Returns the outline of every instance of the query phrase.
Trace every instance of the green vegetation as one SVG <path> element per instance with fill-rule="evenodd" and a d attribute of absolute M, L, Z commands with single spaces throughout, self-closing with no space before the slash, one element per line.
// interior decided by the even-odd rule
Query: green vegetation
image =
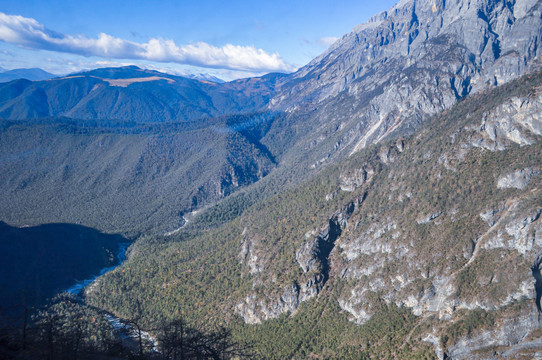
<path fill-rule="evenodd" d="M 86 227 L 70 224 L 50 224 L 33 227 L 16 228 L 0 222 L 0 281 L 0 312 L 5 316 L 21 317 L 25 309 L 43 305 L 46 299 L 53 297 L 58 291 L 63 291 L 72 286 L 78 281 L 88 279 L 98 275 L 101 269 L 118 264 L 117 254 L 119 250 L 119 245 L 129 240 L 119 235 L 108 235 Z"/>
<path fill-rule="evenodd" d="M 112 233 L 120 233 L 136 236 L 140 234 L 162 234 L 175 229 L 182 223 L 181 215 L 205 207 L 266 176 L 276 166 L 274 156 L 260 141 L 266 130 L 281 114 L 271 113 L 254 113 L 226 117 L 206 118 L 186 123 L 144 124 L 58 118 L 35 121 L 16 122 L 0 120 L 0 162 L 3 170 L 0 174 L 0 196 L 11 199 L 0 204 L 0 212 L 4 221 L 18 225 L 58 222 L 81 224 Z"/>
<path fill-rule="evenodd" d="M 352 156 L 320 168 L 309 155 L 305 160 L 279 150 L 286 144 L 305 150 L 312 144 L 294 144 L 295 134 L 283 135 L 281 127 L 293 118 L 280 114 L 255 114 L 202 119 L 202 123 L 138 125 L 125 123 L 107 127 L 100 123 L 87 130 L 84 122 L 34 125 L 0 122 L 0 144 L 5 162 L 13 166 L 0 176 L 7 195 L 13 193 L 9 210 L 15 217 L 24 210 L 40 222 L 49 210 L 51 215 L 80 220 L 84 213 L 100 227 L 111 229 L 159 230 L 162 234 L 179 226 L 180 216 L 196 209 L 203 209 L 186 227 L 170 235 L 143 235 L 129 248 L 128 261 L 103 277 L 85 292 L 84 304 L 53 305 L 54 312 L 77 312 L 80 305 L 111 313 L 174 344 L 181 338 L 198 345 L 190 348 L 182 341 L 179 349 L 167 353 L 203 351 L 209 339 L 229 339 L 221 348 L 234 349 L 227 357 L 243 355 L 236 345 L 245 340 L 254 346 L 250 353 L 261 359 L 307 358 L 434 359 L 433 346 L 423 335 L 436 335 L 445 351 L 461 339 L 482 332 L 501 319 L 514 315 L 516 303 L 498 311 L 456 310 L 456 303 L 468 306 L 477 301 L 487 303 L 487 308 L 499 308 L 522 281 L 531 280 L 528 259 L 515 249 L 503 246 L 481 247 L 507 224 L 493 228 L 479 215 L 491 210 L 500 216 L 513 206 L 519 219 L 540 208 L 542 178 L 538 175 L 523 189 L 497 189 L 498 177 L 525 167 L 542 168 L 542 141 L 523 146 L 508 141 L 505 148 L 494 152 L 472 144 L 481 136 L 480 123 L 493 109 L 514 96 L 530 96 L 539 91 L 542 73 L 536 73 L 484 94 L 465 99 L 447 111 L 432 118 L 416 134 L 367 147 Z M 298 252 L 331 228 L 330 221 L 339 222 L 340 236 L 332 241 L 327 252 L 314 248 L 305 255 L 318 266 L 306 274 L 299 262 Z M 20 206 L 37 201 L 33 194 L 52 196 L 65 190 L 66 198 L 35 211 Z M 247 325 L 242 318 L 247 301 L 252 305 L 254 321 L 267 320 L 257 325 Z M 455 310 L 450 322 L 437 320 L 436 312 Z M 57 150 L 44 156 L 55 164 L 33 157 L 38 149 Z M 43 313 L 35 323 L 49 324 L 55 318 Z M 411 307 L 420 309 L 435 316 L 414 316 Z M 86 344 L 89 349 L 95 346 L 108 353 L 109 346 Z M 77 321 L 79 316 L 59 316 L 69 322 Z M 75 351 L 71 342 L 59 352 Z M 437 297 L 451 288 L 448 300 Z M 72 339 L 74 334 L 69 330 L 59 336 Z M 84 159 L 72 165 L 66 158 Z M 80 188 L 91 188 L 95 197 L 88 194 Z M 292 289 L 289 299 L 284 299 L 285 290 Z M 137 354 L 145 356 L 141 342 Z"/>
<path fill-rule="evenodd" d="M 362 326 L 356 325 L 348 320 L 346 315 L 337 305 L 332 297 L 327 296 L 323 299 L 312 300 L 303 305 L 298 313 L 293 316 L 283 316 L 277 319 L 270 320 L 261 325 L 247 326 L 238 322 L 234 328 L 239 339 L 250 339 L 255 345 L 259 358 L 272 359 L 283 359 L 290 358 L 299 359 L 312 358 L 357 359 L 434 359 L 433 351 L 428 344 L 405 344 L 404 339 L 413 328 L 417 321 L 409 310 L 391 305 L 380 304 L 379 309 L 374 317 Z"/>
<path fill-rule="evenodd" d="M 124 326 L 115 328 L 110 321 L 106 319 L 102 311 L 84 304 L 81 299 L 73 295 L 65 293 L 56 296 L 46 305 L 31 313 L 27 311 L 19 322 L 9 323 L 0 318 L 0 356 L 4 359 L 68 359 L 72 360 L 83 359 L 154 359 L 158 360 L 197 359 L 244 359 L 253 357 L 252 346 L 245 341 L 234 340 L 230 330 L 225 328 L 209 329 L 199 329 L 190 325 L 181 317 L 152 329 L 157 335 L 158 342 L 151 341 L 141 329 L 140 315 L 136 313 L 129 319 L 124 320 Z"/>
<path fill-rule="evenodd" d="M 541 80 L 541 74 L 516 81 L 491 93 L 468 98 L 443 114 L 436 116 L 416 135 L 401 140 L 401 147 L 395 140 L 371 146 L 338 164 L 329 166 L 305 182 L 277 178 L 276 173 L 212 207 L 194 219 L 188 228 L 175 236 L 142 238 L 133 245 L 129 261 L 106 276 L 87 296 L 88 303 L 125 317 L 129 315 L 137 301 L 141 303 L 144 324 L 149 328 L 184 313 L 189 321 L 199 324 L 228 325 L 236 338 L 253 340 L 256 352 L 260 358 L 431 358 L 431 346 L 422 340 L 423 331 L 431 332 L 430 324 L 447 337 L 440 341 L 446 347 L 458 339 L 489 326 L 492 321 L 507 314 L 490 315 L 470 311 L 458 312 L 452 326 L 447 327 L 435 319 L 415 318 L 409 309 L 394 306 L 397 300 L 431 294 L 437 275 L 451 277 L 459 301 L 467 302 L 482 298 L 493 304 L 502 303 L 515 284 L 525 280 L 521 272 L 510 272 L 493 266 L 504 257 L 511 268 L 529 267 L 518 252 L 505 250 L 482 251 L 471 265 L 467 266 L 477 242 L 490 228 L 478 215 L 511 199 L 517 199 L 527 211 L 540 202 L 539 178 L 534 179 L 527 188 L 499 190 L 495 185 L 499 176 L 526 167 L 540 167 L 542 144 L 538 142 L 529 146 L 508 145 L 506 150 L 492 151 L 467 146 L 484 114 L 510 97 L 528 94 Z M 296 258 L 297 250 L 326 227 L 333 215 L 351 203 L 357 204 L 330 256 L 331 269 L 328 282 L 317 297 L 301 304 L 295 314 L 285 314 L 257 325 L 244 325 L 235 308 L 249 296 L 274 306 L 289 284 L 302 285 L 305 278 Z M 360 326 L 348 321 L 350 315 L 338 306 L 339 300 L 347 301 L 351 294 L 364 289 L 373 289 L 362 294 L 352 306 L 369 312 L 371 319 Z M 352 192 L 340 190 L 341 183 L 364 168 L 366 176 Z M 260 271 L 252 271 L 246 261 L 253 255 Z M 368 250 L 348 250 L 358 242 Z M 387 245 L 393 252 L 380 251 L 379 244 Z M 371 276 L 354 275 L 370 268 Z M 488 286 L 480 286 L 492 278 L 498 280 Z M 406 256 L 394 255 L 404 248 Z"/>

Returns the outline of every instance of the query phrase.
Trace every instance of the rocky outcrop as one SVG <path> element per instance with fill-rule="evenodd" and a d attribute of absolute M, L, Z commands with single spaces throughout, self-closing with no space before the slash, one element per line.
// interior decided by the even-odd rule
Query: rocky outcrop
<path fill-rule="evenodd" d="M 374 174 L 374 170 L 371 168 L 365 167 L 358 168 L 346 173 L 341 174 L 340 179 L 340 190 L 349 192 L 353 192 L 357 188 L 361 186 L 367 182 Z"/>
<path fill-rule="evenodd" d="M 480 126 L 475 134 L 471 136 L 470 143 L 473 146 L 482 148 L 493 151 L 500 150 L 504 150 L 512 144 L 516 144 L 523 146 L 532 144 L 537 141 L 535 136 L 542 136 L 542 94 L 539 94 L 535 97 L 516 97 L 507 101 L 490 112 L 485 113 Z"/>
<path fill-rule="evenodd" d="M 328 225 L 317 236 L 301 246 L 296 253 L 296 260 L 305 274 L 310 273 L 316 273 L 321 280 L 323 285 L 329 276 L 329 256 L 334 246 L 336 241 L 341 234 L 342 230 L 346 228 L 350 216 L 362 200 L 355 203 L 352 202 L 336 213 L 330 219 Z M 319 283 L 315 281 L 315 286 Z"/>
<path fill-rule="evenodd" d="M 370 160 L 359 167 L 342 171 L 339 177 L 339 187 L 341 191 L 352 192 L 358 188 L 370 182 L 379 169 L 380 165 L 388 166 L 394 162 L 400 154 L 404 151 L 407 146 L 405 139 L 399 138 L 390 145 L 382 145 L 374 156 Z"/>
<path fill-rule="evenodd" d="M 533 354 L 532 360 L 542 355 L 542 338 L 536 336 L 536 332 L 539 328 L 537 309 L 533 307 L 502 320 L 502 323 L 489 330 L 480 332 L 479 334 L 461 339 L 447 350 L 446 358 L 454 360 L 487 359 L 495 359 L 522 358 L 527 354 Z"/>
<path fill-rule="evenodd" d="M 417 223 L 420 224 L 426 224 L 431 222 L 437 218 L 442 214 L 442 211 L 437 211 L 437 212 L 430 214 L 422 218 L 417 220 Z"/>
<path fill-rule="evenodd" d="M 306 301 L 318 295 L 329 278 L 330 264 L 329 258 L 337 240 L 348 224 L 348 220 L 357 207 L 362 203 L 366 196 L 365 194 L 357 200 L 348 204 L 331 216 L 327 224 L 317 235 L 301 245 L 296 252 L 295 257 L 304 274 L 290 284 L 284 286 L 281 294 L 277 296 L 269 295 L 261 298 L 254 294 L 247 296 L 244 301 L 236 305 L 235 310 L 248 324 L 258 324 L 265 320 L 272 319 L 289 312 L 294 313 L 302 302 Z M 247 239 L 243 240 L 240 256 L 244 259 L 248 259 L 248 264 L 252 274 L 259 271 L 261 265 L 257 265 L 256 272 L 250 262 L 256 256 L 248 257 L 251 252 Z"/>
<path fill-rule="evenodd" d="M 250 239 L 247 233 L 247 228 L 245 227 L 242 234 L 243 238 L 241 245 L 241 249 L 239 255 L 241 263 L 245 263 L 248 268 L 250 274 L 255 274 L 260 272 L 264 270 L 263 265 L 260 260 L 254 248 L 254 240 Z"/>
<path fill-rule="evenodd" d="M 368 197 L 361 208 L 347 217 L 348 226 L 340 227 L 340 233 L 327 257 L 331 228 L 327 226 L 307 233 L 306 238 L 297 248 L 295 260 L 303 273 L 296 278 L 295 286 L 285 286 L 282 295 L 267 298 L 265 305 L 254 309 L 255 315 L 267 311 L 270 318 L 295 309 L 298 302 L 317 296 L 326 282 L 324 269 L 330 264 L 330 272 L 342 285 L 336 299 L 338 306 L 357 324 L 364 324 L 376 313 L 382 303 L 408 308 L 424 323 L 424 319 L 431 318 L 433 329 L 421 335 L 418 340 L 431 342 L 440 358 L 492 358 L 494 352 L 502 357 L 532 352 L 540 343 L 536 335 L 540 332 L 537 314 L 542 294 L 539 254 L 542 250 L 542 209 L 540 205 L 540 177 L 539 143 L 541 138 L 536 129 L 538 89 L 529 96 L 512 97 L 501 105 L 481 109 L 466 103 L 468 111 L 448 122 L 445 114 L 432 124 L 445 134 L 427 147 L 430 136 L 437 136 L 434 128 L 402 142 L 402 151 L 390 142 L 363 151 L 338 169 L 336 187 L 327 198 L 327 202 L 368 191 Z M 494 324 L 483 324 L 448 343 L 444 338 L 449 324 L 460 324 L 472 314 L 488 314 L 496 319 Z M 505 162 L 508 156 L 519 159 L 520 154 L 528 154 L 516 164 Z M 487 130 L 492 126 L 498 129 L 491 138 Z M 499 126 L 507 120 L 513 127 Z M 263 297 L 250 303 L 257 304 Z M 516 104 L 517 112 L 510 110 Z M 418 162 L 419 166 L 407 165 Z"/>
<path fill-rule="evenodd" d="M 384 223 L 374 223 L 358 237 L 353 239 L 348 238 L 339 245 L 344 255 L 348 260 L 352 260 L 362 255 L 385 254 L 391 254 L 396 248 L 389 242 L 382 241 L 381 237 L 387 235 L 391 235 L 391 237 L 397 239 L 400 235 L 400 231 L 397 231 L 397 226 L 395 222 L 392 221 Z"/>
<path fill-rule="evenodd" d="M 348 240 L 348 236 L 340 244 L 341 253 L 348 262 L 348 268 L 343 273 L 348 279 L 356 279 L 358 283 L 349 293 L 338 300 L 340 307 L 352 315 L 352 319 L 359 323 L 367 321 L 372 316 L 371 294 L 385 292 L 384 301 L 411 308 L 414 314 L 418 316 L 431 313 L 437 314 L 440 319 L 450 319 L 458 309 L 473 309 L 496 310 L 522 299 L 535 299 L 533 288 L 537 288 L 536 297 L 537 308 L 540 303 L 539 299 L 542 293 L 542 279 L 539 268 L 542 256 L 537 256 L 533 262 L 532 272 L 536 281 L 535 287 L 527 267 L 513 270 L 518 279 L 500 286 L 507 288 L 502 296 L 490 298 L 482 290 L 476 297 L 464 298 L 458 294 L 458 277 L 471 266 L 475 268 L 479 257 L 491 257 L 493 249 L 503 249 L 516 252 L 518 258 L 532 261 L 533 254 L 542 252 L 542 224 L 540 220 L 542 208 L 533 208 L 528 201 L 517 201 L 504 204 L 498 208 L 487 211 L 479 215 L 492 227 L 474 243 L 476 247 L 468 262 L 460 269 L 454 272 L 441 271 L 439 274 L 421 273 L 425 285 L 421 288 L 413 286 L 418 280 L 419 272 L 405 269 L 421 263 L 416 260 L 418 250 L 405 245 L 401 230 L 394 223 L 374 224 L 358 238 L 354 240 Z M 493 278 L 500 275 L 495 274 L 487 279 L 483 278 L 482 274 L 477 274 L 479 285 L 486 286 L 490 283 L 504 281 Z M 400 271 L 390 273 L 383 270 L 396 263 L 403 264 Z M 493 336 L 498 339 L 498 335 Z"/>
<path fill-rule="evenodd" d="M 284 287 L 281 295 L 277 298 L 270 300 L 267 298 L 259 298 L 255 295 L 250 295 L 245 298 L 244 301 L 236 305 L 235 309 L 236 313 L 242 317 L 247 324 L 258 324 L 266 320 L 276 318 L 284 313 L 295 311 L 299 305 L 299 286 L 295 283 L 293 283 Z"/>
<path fill-rule="evenodd" d="M 497 186 L 499 189 L 512 188 L 522 189 L 525 188 L 533 177 L 539 175 L 542 171 L 531 168 L 527 168 L 518 170 L 510 174 L 502 176 L 498 179 Z"/>
<path fill-rule="evenodd" d="M 327 161 L 336 153 L 352 153 L 369 145 L 403 133 L 410 133 L 430 115 L 449 108 L 465 96 L 514 79 L 539 66 L 537 61 L 541 53 L 542 23 L 540 16 L 542 4 L 535 0 L 522 0 L 511 2 L 488 0 L 471 1 L 417 0 L 403 0 L 388 11 L 379 14 L 366 23 L 358 26 L 330 47 L 327 51 L 293 74 L 283 79 L 269 105 L 270 109 L 281 109 L 296 116 L 302 115 L 311 117 L 309 134 L 314 139 L 334 137 L 329 143 L 320 142 L 320 148 L 314 147 L 310 151 L 319 152 L 318 158 Z M 309 138 L 301 142 L 312 143 Z M 540 124 L 532 128 L 540 130 Z"/>
<path fill-rule="evenodd" d="M 515 203 L 509 208 L 506 216 L 500 219 L 499 225 L 485 243 L 480 246 L 485 249 L 507 249 L 516 251 L 525 256 L 525 255 L 542 248 L 542 224 L 539 220 L 542 213 L 542 208 L 535 209 L 529 214 L 523 214 L 519 211 L 520 203 Z"/>
<path fill-rule="evenodd" d="M 535 286 L 536 296 L 535 301 L 536 305 L 539 315 L 539 321 L 542 314 L 542 302 L 541 304 L 542 296 L 542 253 L 540 253 L 535 259 L 531 268 L 532 274 L 535 280 Z"/>
<path fill-rule="evenodd" d="M 490 209 L 479 214 L 480 218 L 485 222 L 491 227 L 500 219 L 500 217 L 504 210 L 508 209 L 508 205 L 507 207 L 505 202 L 499 207 Z"/>
<path fill-rule="evenodd" d="M 304 273 L 311 272 L 321 272 L 326 266 L 327 258 L 334 245 L 334 242 L 340 233 L 340 229 L 335 222 L 330 221 L 330 225 L 323 230 L 319 235 L 303 245 L 296 253 L 296 260 Z"/>

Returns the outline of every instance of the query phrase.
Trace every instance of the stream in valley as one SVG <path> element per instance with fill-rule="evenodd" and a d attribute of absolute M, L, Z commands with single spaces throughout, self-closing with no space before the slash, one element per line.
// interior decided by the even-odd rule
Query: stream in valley
<path fill-rule="evenodd" d="M 99 274 L 87 279 L 78 281 L 66 290 L 65 291 L 74 295 L 78 296 L 82 295 L 83 290 L 99 279 L 102 276 L 120 266 L 126 259 L 126 252 L 130 244 L 131 243 L 119 243 L 117 254 L 116 252 L 117 264 L 109 267 L 106 267 L 100 270 Z M 104 311 L 104 316 L 112 326 L 120 335 L 123 340 L 135 340 L 138 336 L 137 330 L 124 320 Z M 152 345 L 152 349 L 156 350 L 158 344 L 156 338 L 151 335 L 146 331 L 142 331 L 141 336 L 144 341 L 148 342 Z"/>
<path fill-rule="evenodd" d="M 75 295 L 79 295 L 84 288 L 89 285 L 93 282 L 99 277 L 113 270 L 122 264 L 126 259 L 126 251 L 130 244 L 131 243 L 120 243 L 116 254 L 117 264 L 110 267 L 106 267 L 100 270 L 99 274 L 92 277 L 88 279 L 78 281 L 73 285 L 64 291 Z"/>

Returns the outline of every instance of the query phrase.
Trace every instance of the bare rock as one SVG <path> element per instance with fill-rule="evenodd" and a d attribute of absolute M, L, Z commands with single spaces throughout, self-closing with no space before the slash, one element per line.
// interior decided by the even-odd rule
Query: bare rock
<path fill-rule="evenodd" d="M 540 170 L 532 168 L 526 168 L 524 169 L 518 170 L 510 174 L 502 176 L 498 179 L 497 186 L 500 189 L 512 188 L 523 189 L 527 186 L 532 178 L 540 174 L 541 172 Z"/>

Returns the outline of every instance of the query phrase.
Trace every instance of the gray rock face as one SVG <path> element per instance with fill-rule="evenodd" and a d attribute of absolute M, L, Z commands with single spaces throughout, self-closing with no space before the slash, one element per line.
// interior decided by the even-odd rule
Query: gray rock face
<path fill-rule="evenodd" d="M 514 316 L 509 315 L 488 330 L 480 331 L 461 339 L 446 349 L 429 333 L 424 341 L 433 342 L 438 358 L 465 359 L 514 358 L 541 348 L 541 342 L 533 336 L 540 327 L 533 299 L 539 308 L 542 295 L 542 278 L 539 267 L 540 261 L 535 259 L 533 267 L 528 269 L 534 258 L 542 251 L 542 227 L 538 184 L 540 172 L 539 165 L 520 168 L 512 172 L 501 172 L 497 166 L 497 180 L 490 177 L 488 186 L 524 190 L 498 194 L 506 196 L 506 200 L 477 208 L 477 213 L 485 226 L 470 245 L 463 250 L 464 265 L 455 270 L 445 267 L 437 271 L 427 270 L 419 266 L 422 262 L 419 250 L 401 223 L 392 218 L 379 217 L 371 222 L 366 222 L 346 230 L 337 245 L 337 253 L 345 259 L 340 275 L 356 284 L 337 300 L 340 307 L 349 314 L 352 321 L 361 324 L 367 321 L 375 311 L 371 306 L 370 294 L 379 293 L 386 302 L 410 308 L 415 315 L 423 317 L 432 313 L 445 323 L 457 316 L 458 310 L 473 310 L 500 311 L 525 300 L 530 306 Z M 487 155 L 489 151 L 502 151 L 524 147 L 537 147 L 540 141 L 539 118 L 541 100 L 539 90 L 528 96 L 514 97 L 484 114 L 482 119 L 473 119 L 470 126 L 460 126 L 450 132 L 450 149 L 439 157 L 436 151 L 419 152 L 419 157 L 430 162 L 437 160 L 443 170 L 459 173 L 462 168 L 456 164 L 471 157 Z M 517 264 L 507 270 L 505 276 L 498 271 L 476 274 L 476 286 L 480 286 L 479 292 L 472 296 L 460 295 L 460 278 L 466 270 L 483 266 L 484 259 L 500 253 L 517 258 Z M 418 213 L 414 219 L 419 224 L 427 224 L 424 228 L 438 229 L 447 221 L 454 222 L 469 216 L 458 209 L 447 209 L 441 211 L 431 210 Z M 400 193 L 401 197 L 390 194 L 389 198 L 404 202 L 407 191 L 398 184 L 392 183 L 389 191 Z M 343 177 L 356 179 L 355 173 L 341 174 L 341 186 L 344 182 Z M 484 289 L 497 288 L 502 292 L 497 296 Z M 388 271 L 390 264 L 397 266 L 397 271 Z M 388 180 L 401 178 L 389 175 Z M 416 282 L 423 282 L 423 286 L 416 287 Z M 392 175 L 394 166 L 390 164 Z"/>
<path fill-rule="evenodd" d="M 485 249 L 493 249 L 502 248 L 516 251 L 525 256 L 527 254 L 533 251 L 542 248 L 542 223 L 538 221 L 542 212 L 542 208 L 535 209 L 530 213 L 522 214 L 517 210 L 521 203 L 514 203 L 507 211 L 506 215 L 499 219 L 501 225 L 482 247 Z"/>
<path fill-rule="evenodd" d="M 525 168 L 527 169 L 522 169 L 501 177 L 498 179 L 497 186 L 499 189 L 512 188 L 522 189 L 525 188 L 533 177 L 539 175 L 541 171 L 540 170 L 536 170 L 532 168 Z"/>
<path fill-rule="evenodd" d="M 504 203 L 500 208 L 490 209 L 479 214 L 480 218 L 490 226 L 490 227 L 494 225 L 499 220 L 500 216 L 505 209 L 507 209 L 507 208 Z"/>
<path fill-rule="evenodd" d="M 489 331 L 484 332 L 476 336 L 462 339 L 450 348 L 448 354 L 448 358 L 456 360 L 465 359 L 484 359 L 521 358 L 521 352 L 529 348 L 529 350 L 538 349 L 538 356 L 542 356 L 542 339 L 525 339 L 530 332 L 537 330 L 539 327 L 538 315 L 536 309 L 532 308 L 530 312 L 524 312 L 515 317 L 505 319 L 502 324 Z M 498 350 L 492 352 L 489 358 L 487 353 L 480 353 L 479 349 L 489 349 L 493 348 Z"/>
<path fill-rule="evenodd" d="M 420 224 L 426 224 L 431 222 L 440 216 L 442 213 L 443 212 L 439 211 L 428 215 L 421 219 L 417 220 L 417 223 Z"/>
<path fill-rule="evenodd" d="M 540 16 L 542 4 L 534 0 L 521 0 L 513 2 L 490 0 L 417 0 L 404 0 L 391 9 L 372 18 L 368 23 L 359 25 L 332 46 L 328 50 L 292 75 L 283 79 L 269 105 L 270 109 L 281 109 L 296 115 L 307 114 L 311 120 L 307 133 L 312 139 L 333 137 L 335 141 L 314 150 L 322 153 L 318 157 L 324 159 L 335 153 L 351 153 L 388 137 L 411 131 L 426 117 L 447 108 L 466 95 L 511 80 L 538 66 L 536 60 L 541 52 L 540 44 L 542 24 Z"/>
<path fill-rule="evenodd" d="M 322 241 L 322 233 L 319 236 L 311 240 L 305 244 L 297 251 L 296 255 L 296 259 L 305 274 L 310 271 L 318 271 L 320 263 L 319 259 L 320 255 L 320 244 Z"/>
<path fill-rule="evenodd" d="M 303 276 L 299 277 L 294 283 L 286 285 L 279 296 L 268 296 L 261 298 L 255 295 L 249 295 L 240 303 L 236 305 L 235 310 L 248 324 L 258 324 L 266 320 L 276 318 L 281 315 L 288 312 L 294 313 L 301 303 L 317 296 L 329 278 L 329 257 L 335 243 L 348 224 L 348 220 L 353 212 L 363 201 L 363 197 L 354 202 L 348 204 L 331 216 L 327 225 L 321 230 L 319 234 L 303 244 L 296 252 L 296 259 L 303 272 Z M 242 244 L 240 256 L 244 259 L 248 258 L 250 251 L 247 247 L 247 240 L 245 239 Z M 256 273 L 250 263 L 250 257 L 247 264 L 252 274 Z"/>
<path fill-rule="evenodd" d="M 284 110 L 295 116 L 305 116 L 307 135 L 299 141 L 314 154 L 314 168 L 334 160 L 333 156 L 350 154 L 373 143 L 414 130 L 426 117 L 449 107 L 465 96 L 508 81 L 536 68 L 540 51 L 542 2 L 532 1 L 412 1 L 406 0 L 345 36 L 321 56 L 285 80 L 269 107 Z M 504 317 L 487 329 L 475 332 L 444 348 L 434 332 L 425 334 L 428 341 L 434 344 L 437 356 L 455 359 L 504 357 L 520 355 L 524 349 L 541 348 L 540 340 L 528 338 L 540 325 L 534 301 L 539 305 L 542 288 L 539 267 L 528 269 L 542 249 L 541 211 L 537 186 L 539 167 L 525 167 L 511 174 L 498 171 L 488 178 L 491 187 L 514 188 L 525 191 L 508 192 L 493 190 L 505 199 L 499 202 L 444 209 L 427 206 L 409 217 L 410 223 L 400 222 L 398 215 L 373 217 L 371 212 L 352 215 L 332 251 L 332 274 L 351 284 L 337 299 L 338 305 L 358 324 L 364 323 L 376 312 L 372 298 L 377 294 L 385 303 L 409 307 L 417 317 L 435 316 L 442 324 L 455 322 L 464 311 L 481 310 L 492 312 L 506 311 L 519 302 L 530 303 L 520 313 Z M 418 158 L 460 176 L 467 176 L 461 166 L 470 157 L 487 155 L 489 151 L 501 151 L 539 145 L 542 133 L 542 94 L 538 90 L 527 96 L 512 97 L 468 123 L 468 127 L 459 126 L 448 134 L 445 154 L 434 148 L 415 154 Z M 285 286 L 284 293 L 267 298 L 255 298 L 238 305 L 238 312 L 248 321 L 276 317 L 283 311 L 295 311 L 298 302 L 318 295 L 325 280 L 322 270 L 325 266 L 322 248 L 326 234 L 321 228 L 311 234 L 296 250 L 296 260 L 303 272 L 296 281 L 297 287 Z M 393 165 L 413 158 L 401 158 L 406 143 L 400 142 L 393 148 L 377 149 L 378 165 L 366 163 L 340 171 L 338 187 L 325 200 L 374 185 L 379 166 L 389 168 L 389 206 L 416 200 L 420 194 L 393 182 L 402 180 Z M 471 233 L 453 250 L 455 232 L 432 252 L 434 242 L 421 244 L 412 229 L 420 229 L 439 237 L 439 232 L 473 216 L 480 225 L 479 232 Z M 490 267 L 502 259 L 514 259 L 505 265 Z M 497 355 L 484 353 L 489 346 Z M 440 169 L 432 180 L 437 181 L 441 175 Z"/>
<path fill-rule="evenodd" d="M 374 299 L 376 293 L 384 303 L 407 308 L 422 319 L 432 316 L 443 327 L 425 332 L 422 340 L 432 343 L 439 358 L 476 359 L 514 357 L 540 348 L 537 312 L 542 294 L 542 279 L 538 257 L 542 252 L 542 210 L 540 206 L 540 168 L 539 153 L 541 137 L 538 113 L 542 113 L 540 91 L 537 87 L 527 95 L 508 95 L 507 99 L 481 110 L 466 99 L 467 110 L 457 123 L 447 123 L 438 146 L 432 146 L 427 139 L 436 135 L 433 128 L 406 139 L 397 146 L 391 142 L 371 148 L 347 161 L 351 166 L 338 167 L 336 187 L 327 190 L 326 202 L 344 196 L 347 200 L 365 190 L 368 198 L 350 216 L 344 208 L 329 220 L 342 229 L 329 256 L 324 255 L 330 232 L 327 224 L 306 233 L 304 241 L 295 249 L 295 260 L 300 269 L 293 285 L 285 282 L 277 293 L 254 296 L 238 305 L 237 312 L 248 322 L 274 318 L 285 312 L 294 313 L 302 301 L 327 294 L 321 288 L 343 281 L 348 284 L 336 299 L 338 306 L 357 324 L 364 324 L 378 311 Z M 427 174 L 434 182 L 475 177 L 477 173 L 469 162 L 478 157 L 503 159 L 485 168 L 483 189 L 490 193 L 480 201 L 449 202 L 446 207 L 436 206 L 431 202 L 415 208 L 427 194 L 411 180 L 405 163 L 419 161 L 426 166 L 415 174 Z M 464 314 L 474 311 L 498 314 L 494 323 L 442 345 L 447 324 L 457 323 Z M 521 165 L 515 165 L 505 157 L 509 154 L 511 159 L 519 158 L 518 154 L 527 154 Z M 328 260 L 330 265 L 330 277 L 333 281 L 326 282 L 324 269 Z M 463 233 L 460 229 L 474 224 L 472 230 Z M 499 191 L 496 186 L 516 189 L 512 191 Z M 376 208 L 392 209 L 398 210 L 379 212 Z M 435 185 L 431 190 L 439 193 L 441 188 Z M 450 185 L 453 193 L 461 186 Z M 376 192 L 380 201 L 372 203 Z M 515 312 L 519 303 L 523 307 Z"/>
<path fill-rule="evenodd" d="M 340 185 L 339 187 L 341 191 L 352 192 L 363 185 L 371 181 L 375 173 L 375 169 L 380 165 L 388 165 L 394 162 L 399 154 L 403 152 L 405 148 L 405 143 L 403 139 L 397 139 L 393 145 L 385 146 L 381 146 L 376 156 L 370 161 L 362 165 L 361 167 L 342 172 L 340 176 Z"/>
<path fill-rule="evenodd" d="M 241 244 L 241 249 L 239 254 L 240 260 L 241 258 L 241 263 L 245 263 L 249 269 L 250 274 L 255 274 L 260 272 L 263 270 L 263 266 L 254 250 L 254 244 L 252 240 L 247 236 L 247 229 L 245 228 L 243 232 L 243 240 Z"/>
<path fill-rule="evenodd" d="M 536 142 L 535 135 L 542 136 L 542 98 L 540 93 L 538 96 L 531 98 L 514 98 L 508 101 L 489 113 L 485 114 L 481 124 L 476 133 L 471 136 L 471 145 L 493 151 L 501 151 L 506 149 L 512 144 L 517 144 L 521 146 L 530 145 Z"/>
<path fill-rule="evenodd" d="M 349 231 L 337 246 L 340 254 L 347 260 L 348 267 L 343 273 L 344 277 L 357 282 L 350 292 L 338 299 L 338 305 L 351 315 L 351 320 L 361 324 L 369 320 L 374 312 L 370 299 L 371 292 L 386 293 L 383 297 L 388 303 L 409 307 L 416 316 L 424 316 L 428 314 L 436 314 L 440 320 L 450 320 L 458 309 L 474 309 L 497 310 L 522 299 L 534 299 L 533 280 L 527 267 L 513 270 L 518 273 L 517 281 L 506 284 L 506 295 L 499 298 L 489 297 L 482 292 L 475 297 L 468 299 L 458 296 L 457 279 L 461 270 L 478 263 L 480 258 L 496 249 L 504 249 L 512 251 L 531 263 L 533 254 L 539 254 L 542 248 L 541 236 L 542 232 L 540 218 L 542 209 L 536 208 L 524 209 L 525 203 L 519 202 L 484 214 L 493 225 L 478 241 L 477 247 L 470 259 L 459 271 L 434 273 L 417 271 L 409 272 L 405 270 L 410 266 L 416 266 L 418 256 L 415 250 L 407 245 L 400 228 L 393 223 L 384 223 L 376 224 L 363 233 L 361 237 L 346 241 L 350 235 Z M 525 346 L 540 346 L 539 342 L 532 343 L 525 341 L 524 337 L 539 326 L 535 317 L 530 312 L 515 318 L 511 318 L 493 329 L 459 341 L 451 350 L 450 358 L 466 359 L 473 355 L 473 351 L 485 347 L 484 341 L 490 344 L 507 347 L 507 351 L 518 351 Z M 499 281 L 492 277 L 485 279 L 480 275 L 478 283 L 482 288 L 492 282 Z M 537 285 L 537 305 L 542 292 L 542 276 L 536 277 Z M 385 267 L 399 262 L 403 265 L 395 272 L 386 272 Z M 420 280 L 420 274 L 427 285 L 420 289 L 413 285 Z M 533 273 L 539 274 L 540 261 L 534 260 Z M 525 325 L 522 329 L 520 323 Z"/>
<path fill-rule="evenodd" d="M 367 169 L 363 167 L 362 168 L 356 169 L 351 173 L 345 174 L 341 174 L 340 181 L 341 181 L 340 185 L 340 189 L 343 191 L 351 192 L 365 183 L 369 179 L 371 178 L 374 172 L 371 168 Z"/>

